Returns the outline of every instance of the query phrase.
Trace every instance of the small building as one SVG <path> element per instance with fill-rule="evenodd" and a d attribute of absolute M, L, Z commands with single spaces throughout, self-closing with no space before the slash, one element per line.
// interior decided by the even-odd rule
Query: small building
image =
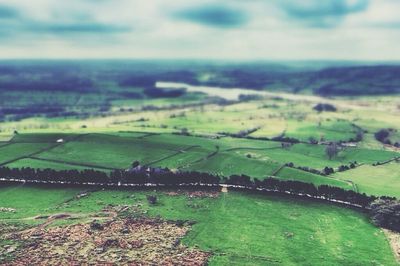
<path fill-rule="evenodd" d="M 353 142 L 344 142 L 346 143 L 341 143 L 341 146 L 348 147 L 357 147 L 357 143 Z"/>

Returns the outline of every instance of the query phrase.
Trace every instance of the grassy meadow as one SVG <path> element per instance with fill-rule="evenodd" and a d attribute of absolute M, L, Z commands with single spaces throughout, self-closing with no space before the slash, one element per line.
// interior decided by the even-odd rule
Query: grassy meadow
<path fill-rule="evenodd" d="M 399 150 L 376 141 L 373 133 L 378 129 L 376 123 L 371 123 L 371 110 L 375 112 L 374 117 L 381 119 L 386 127 L 397 128 L 395 115 L 397 111 L 395 103 L 383 97 L 381 101 L 366 97 L 355 99 L 328 99 L 339 109 L 335 112 L 316 112 L 311 107 L 319 98 L 291 95 L 284 98 L 265 98 L 242 102 L 237 102 L 227 105 L 210 104 L 177 106 L 171 108 L 152 110 L 116 111 L 108 115 L 76 119 L 46 118 L 24 119 L 18 122 L 0 124 L 2 140 L 0 144 L 0 165 L 12 167 L 30 167 L 64 169 L 86 169 L 91 168 L 106 171 L 117 169 L 128 169 L 133 161 L 138 161 L 143 165 L 188 171 L 193 170 L 227 176 L 235 174 L 244 174 L 254 178 L 262 179 L 271 176 L 287 180 L 296 180 L 313 183 L 317 185 L 327 184 L 342 187 L 346 189 L 357 189 L 368 194 L 398 196 L 396 185 L 390 190 L 387 181 L 398 183 L 398 176 L 393 174 L 377 179 L 370 177 L 375 171 L 362 171 L 362 169 L 385 169 L 385 165 L 375 168 L 374 164 L 386 162 L 400 156 Z M 333 141 L 347 142 L 355 138 L 362 130 L 362 140 L 352 145 L 342 147 L 332 159 L 326 153 L 326 143 Z M 323 176 L 302 170 L 308 167 L 322 172 L 325 167 L 335 168 L 335 175 Z M 293 138 L 300 142 L 283 147 L 278 138 Z M 343 172 L 336 172 L 341 165 L 348 165 L 355 162 L 359 167 Z M 282 167 L 289 163 L 302 169 Z M 311 140 L 319 142 L 311 144 Z"/>
<path fill-rule="evenodd" d="M 149 217 L 156 216 L 170 220 L 192 220 L 196 222 L 183 240 L 183 244 L 213 253 L 208 264 L 213 265 L 239 264 L 244 265 L 392 265 L 397 265 L 382 231 L 370 224 L 366 215 L 353 210 L 324 203 L 312 202 L 305 200 L 268 195 L 257 195 L 232 191 L 220 194 L 217 198 L 190 198 L 182 191 L 178 191 L 178 195 L 169 195 L 164 190 L 156 191 L 103 190 L 90 192 L 88 196 L 79 199 L 74 196 L 80 192 L 78 188 L 52 188 L 40 186 L 2 186 L 0 190 L 0 205 L 16 209 L 16 213 L 0 213 L 0 222 L 15 222 L 32 225 L 42 222 L 31 217 L 63 213 L 67 213 L 78 217 L 72 220 L 62 221 L 49 226 L 64 225 L 70 223 L 77 223 L 87 220 L 90 215 L 99 212 L 108 205 L 138 205 Z M 150 194 L 158 196 L 157 205 L 149 205 L 145 196 Z"/>
<path fill-rule="evenodd" d="M 11 140 L 11 144 L 0 147 L 2 164 L 9 167 L 29 167 L 63 169 L 94 169 L 108 171 L 115 169 L 128 169 L 133 161 L 138 161 L 142 164 L 154 167 L 165 167 L 187 171 L 193 170 L 227 176 L 238 174 L 244 174 L 254 178 L 262 179 L 271 176 L 288 180 L 296 180 L 320 185 L 324 184 L 337 186 L 347 189 L 354 189 L 351 181 L 361 188 L 365 179 L 341 178 L 340 175 L 324 176 L 310 173 L 303 170 L 285 167 L 281 169 L 284 164 L 292 162 L 296 166 L 309 167 L 321 170 L 326 166 L 335 167 L 356 161 L 360 164 L 372 165 L 374 163 L 392 159 L 399 155 L 395 151 L 375 150 L 350 147 L 343 150 L 334 159 L 329 159 L 325 153 L 325 146 L 300 143 L 287 148 L 282 148 L 279 142 L 273 141 L 249 139 L 221 138 L 217 139 L 202 137 L 183 136 L 175 134 L 148 134 L 144 132 L 123 132 L 115 133 L 68 134 L 59 135 L 50 133 L 33 134 L 19 134 Z M 356 168 L 345 173 L 357 172 Z M 60 144 L 56 141 L 60 139 L 64 139 Z M 376 195 L 384 195 L 384 190 Z M 374 192 L 380 192 L 378 186 Z"/>

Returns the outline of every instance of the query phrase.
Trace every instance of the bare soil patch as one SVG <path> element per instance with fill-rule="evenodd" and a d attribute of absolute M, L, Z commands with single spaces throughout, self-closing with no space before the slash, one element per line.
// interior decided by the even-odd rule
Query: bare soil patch
<path fill-rule="evenodd" d="M 180 240 L 191 227 L 185 224 L 179 226 L 175 223 L 149 218 L 121 218 L 117 217 L 103 223 L 96 221 L 90 223 L 48 228 L 38 227 L 34 230 L 26 230 L 11 234 L 8 238 L 23 244 L 13 252 L 14 259 L 4 265 L 78 265 L 85 264 L 108 265 L 122 264 L 139 265 L 205 265 L 210 254 L 196 249 L 186 247 L 180 244 Z"/>
<path fill-rule="evenodd" d="M 164 193 L 169 196 L 172 196 L 185 195 L 189 198 L 218 198 L 220 194 L 220 191 L 215 190 L 214 192 L 213 190 L 207 191 L 186 191 L 179 190 L 175 191 L 172 191 Z"/>
<path fill-rule="evenodd" d="M 16 212 L 16 209 L 12 208 L 2 207 L 0 207 L 0 212 L 12 212 L 12 213 Z"/>
<path fill-rule="evenodd" d="M 398 262 L 400 262 L 400 233 L 398 233 L 385 229 L 383 229 L 384 232 L 388 239 L 395 256 Z"/>

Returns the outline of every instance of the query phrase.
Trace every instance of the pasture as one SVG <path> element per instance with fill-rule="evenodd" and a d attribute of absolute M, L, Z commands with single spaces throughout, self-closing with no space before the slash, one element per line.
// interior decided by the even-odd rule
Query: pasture
<path fill-rule="evenodd" d="M 363 165 L 354 169 L 348 171 L 335 173 L 333 177 L 343 180 L 350 180 L 356 184 L 359 190 L 359 191 L 374 195 L 385 195 L 400 198 L 400 162 L 393 162 L 386 164 L 377 166 L 367 165 Z"/>
<path fill-rule="evenodd" d="M 281 179 L 301 181 L 318 185 L 326 184 L 351 189 L 359 188 L 363 192 L 370 193 L 381 192 L 376 195 L 384 195 L 385 190 L 377 190 L 363 189 L 363 184 L 370 182 L 358 176 L 353 178 L 341 173 L 329 176 L 323 176 L 298 169 L 283 167 L 286 163 L 292 163 L 297 167 L 307 167 L 320 170 L 327 166 L 337 169 L 341 164 L 348 165 L 356 160 L 358 164 L 370 165 L 389 160 L 398 156 L 397 152 L 388 150 L 351 147 L 343 147 L 334 158 L 329 159 L 325 151 L 326 145 L 299 143 L 283 147 L 279 141 L 260 140 L 230 137 L 188 136 L 178 134 L 131 131 L 113 131 L 95 133 L 39 133 L 17 134 L 9 141 L 0 146 L 0 163 L 9 167 L 16 167 L 51 168 L 59 170 L 76 169 L 93 169 L 110 172 L 114 169 L 129 169 L 132 163 L 137 161 L 142 165 L 154 167 L 165 167 L 182 171 L 193 171 L 206 172 L 222 176 L 239 175 L 247 175 L 253 178 L 263 179 L 270 176 L 274 176 Z M 356 169 L 347 173 L 358 173 Z"/>
<path fill-rule="evenodd" d="M 84 189 L 58 188 L 50 188 L 39 186 L 2 186 L 0 190 L 0 206 L 15 208 L 15 213 L 0 213 L 0 223 L 17 223 L 32 226 L 45 222 L 44 218 L 35 219 L 31 217 L 65 213 L 75 218 L 55 222 L 46 227 L 62 226 L 73 223 L 86 223 L 91 221 L 93 216 L 99 213 L 108 206 L 138 206 L 148 216 L 171 220 L 188 220 L 196 221 L 182 241 L 185 246 L 196 247 L 204 251 L 211 251 L 212 255 L 209 261 L 209 265 L 243 264 L 250 265 L 321 265 L 396 265 L 394 257 L 382 231 L 371 224 L 365 215 L 359 212 L 329 204 L 321 203 L 298 199 L 267 195 L 258 195 L 232 191 L 220 194 L 215 197 L 193 197 L 190 191 L 177 191 L 171 194 L 165 190 L 153 191 L 103 190 L 89 192 L 88 196 L 80 198 L 75 197 Z M 145 197 L 150 194 L 157 195 L 158 203 L 150 206 Z"/>

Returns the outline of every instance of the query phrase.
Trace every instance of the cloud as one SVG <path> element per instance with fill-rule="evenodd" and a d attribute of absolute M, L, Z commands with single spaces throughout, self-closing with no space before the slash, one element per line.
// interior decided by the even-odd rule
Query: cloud
<path fill-rule="evenodd" d="M 130 27 L 113 25 L 108 24 L 104 24 L 96 22 L 86 22 L 84 23 L 75 22 L 71 23 L 32 23 L 28 28 L 29 31 L 45 33 L 58 34 L 77 34 L 100 33 L 119 33 L 132 31 Z"/>
<path fill-rule="evenodd" d="M 263 59 L 271 60 L 276 59 L 315 59 L 400 60 L 398 44 L 400 40 L 400 28 L 398 14 L 400 0 L 206 0 L 149 0 L 70 0 L 66 1 L 48 0 L 24 0 L 0 0 L 0 58 L 47 58 L 67 57 L 72 58 L 146 58 Z"/>
<path fill-rule="evenodd" d="M 132 30 L 131 25 L 118 20 L 118 16 L 109 19 L 103 14 L 109 14 L 104 9 L 99 9 L 104 5 L 98 2 L 105 2 L 109 0 L 96 0 L 96 4 L 93 0 L 85 0 L 90 2 L 86 4 L 81 0 L 72 0 L 67 3 L 59 3 L 53 0 L 37 0 L 36 5 L 31 5 L 29 0 L 15 0 L 12 6 L 7 4 L 2 4 L 0 0 L 0 39 L 4 40 L 13 38 L 17 41 L 29 38 L 33 35 L 53 36 L 61 39 L 64 35 L 66 38 L 83 36 L 106 35 L 129 32 Z"/>
<path fill-rule="evenodd" d="M 221 5 L 205 5 L 207 6 L 193 7 L 181 10 L 173 14 L 176 19 L 183 20 L 208 26 L 224 28 L 233 28 L 242 26 L 248 22 L 248 17 L 246 13 L 240 10 L 225 6 Z"/>
<path fill-rule="evenodd" d="M 335 27 L 341 23 L 345 17 L 351 14 L 364 11 L 369 7 L 369 0 L 306 0 L 302 1 L 288 0 L 284 0 L 280 2 L 280 7 L 284 10 L 288 17 L 294 20 L 304 22 L 307 26 L 325 28 Z"/>
<path fill-rule="evenodd" d="M 18 16 L 18 11 L 15 9 L 7 6 L 1 5 L 0 6 L 0 19 L 4 19 L 15 18 Z"/>
<path fill-rule="evenodd" d="M 388 21 L 384 22 L 370 23 L 370 26 L 378 28 L 389 29 L 400 29 L 400 21 Z"/>

